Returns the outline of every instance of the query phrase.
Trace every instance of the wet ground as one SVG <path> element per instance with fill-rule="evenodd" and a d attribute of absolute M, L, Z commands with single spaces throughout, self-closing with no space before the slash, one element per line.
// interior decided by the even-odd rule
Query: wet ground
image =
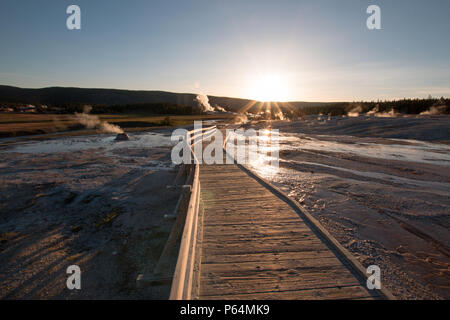
<path fill-rule="evenodd" d="M 170 159 L 170 130 L 158 132 L 130 133 L 130 141 L 114 142 L 115 135 L 102 134 L 89 136 L 69 137 L 39 141 L 10 143 L 0 147 L 0 299 L 95 299 L 140 298 L 167 299 L 171 284 L 165 284 L 139 289 L 135 285 L 136 276 L 145 270 L 151 270 L 158 260 L 172 225 L 172 221 L 164 220 L 163 215 L 172 213 L 179 195 L 166 189 L 166 185 L 172 182 L 176 173 Z M 74 264 L 79 265 L 82 273 L 82 289 L 71 291 L 66 288 L 67 267 Z"/>

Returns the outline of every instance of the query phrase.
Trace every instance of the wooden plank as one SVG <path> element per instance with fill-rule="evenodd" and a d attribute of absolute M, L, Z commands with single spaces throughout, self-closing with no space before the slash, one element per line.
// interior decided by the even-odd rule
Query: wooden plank
<path fill-rule="evenodd" d="M 264 225 L 250 224 L 240 225 L 242 224 L 235 225 L 231 225 L 213 226 L 215 227 L 208 226 L 204 228 L 204 233 L 205 237 L 217 235 L 224 236 L 241 236 L 246 234 L 246 233 L 257 236 L 261 235 L 262 236 L 272 235 L 287 234 L 294 235 L 298 232 L 306 232 L 313 233 L 305 224 L 297 223 L 285 223 L 281 224 L 268 224 Z"/>
<path fill-rule="evenodd" d="M 331 300 L 340 299 L 358 299 L 373 298 L 369 292 L 360 286 L 347 286 L 343 287 L 335 287 L 314 289 L 296 290 L 288 291 L 268 292 L 241 294 L 234 294 L 224 295 L 226 294 L 203 296 L 204 299 L 219 300 L 237 300 L 239 299 L 252 300 L 310 300 L 327 299 Z"/>
<path fill-rule="evenodd" d="M 211 213 L 212 214 L 220 212 L 232 212 L 232 211 L 237 213 L 242 212 L 247 212 L 268 213 L 268 215 L 287 216 L 294 217 L 298 219 L 296 220 L 301 220 L 297 214 L 290 212 L 286 212 L 286 207 L 282 205 L 275 205 L 271 206 L 268 204 L 260 204 L 253 202 L 248 202 L 247 205 L 243 203 L 237 204 L 232 202 L 228 203 L 204 203 L 206 209 L 210 209 Z"/>
<path fill-rule="evenodd" d="M 280 216 L 291 217 L 295 218 L 300 221 L 305 221 L 300 218 L 298 214 L 286 210 L 286 206 L 282 205 L 277 205 L 275 204 L 271 207 L 269 203 L 262 203 L 248 202 L 247 205 L 243 204 L 227 203 L 215 204 L 211 203 L 207 204 L 204 204 L 205 206 L 211 214 L 222 212 L 237 212 L 235 213 L 244 212 L 248 212 L 267 213 L 267 216 Z"/>
<path fill-rule="evenodd" d="M 338 266 L 342 266 L 342 263 L 335 257 L 325 257 L 327 258 L 313 259 L 286 259 L 282 260 L 249 262 L 215 263 L 205 264 L 202 269 L 202 275 L 207 276 L 211 274 L 222 276 L 226 275 L 241 274 L 243 273 L 248 274 L 248 272 L 253 273 L 257 273 L 271 271 L 286 271 L 291 275 L 298 273 L 301 278 L 304 274 L 304 269 L 308 270 L 327 267 L 325 269 Z"/>
<path fill-rule="evenodd" d="M 228 234 L 209 232 L 210 233 L 204 233 L 205 243 L 225 242 L 228 244 L 240 243 L 265 242 L 269 242 L 279 243 L 287 241 L 303 241 L 301 242 L 317 240 L 316 235 L 309 230 L 307 231 L 302 230 L 298 232 L 294 231 L 285 231 L 273 232 L 269 234 L 264 234 L 253 232 L 240 233 Z"/>
<path fill-rule="evenodd" d="M 271 270 L 259 270 L 255 269 L 241 270 L 232 272 L 225 269 L 215 272 L 202 272 L 201 277 L 202 281 L 219 284 L 227 285 L 227 283 L 232 283 L 249 282 L 249 286 L 252 284 L 262 286 L 264 281 L 314 281 L 317 285 L 321 282 L 328 283 L 330 279 L 335 281 L 340 280 L 352 279 L 360 283 L 350 272 L 348 268 L 341 264 L 331 264 L 325 265 L 320 265 L 305 267 L 287 268 L 275 267 Z M 207 264 L 208 267 L 215 264 Z M 308 261 L 312 261 L 310 258 Z"/>
<path fill-rule="evenodd" d="M 241 225 L 245 223 L 249 225 L 254 224 L 258 224 L 258 219 L 253 217 L 246 217 L 243 215 L 239 217 L 229 217 L 226 221 L 221 217 L 216 219 L 212 217 L 204 220 L 204 225 L 208 227 L 209 226 L 214 226 L 237 225 Z M 298 222 L 298 218 L 282 217 L 270 217 L 265 219 L 266 222 L 281 223 L 294 222 Z"/>
<path fill-rule="evenodd" d="M 235 210 L 250 211 L 259 210 L 265 212 L 276 212 L 279 216 L 280 214 L 287 215 L 299 218 L 298 214 L 294 212 L 282 212 L 290 209 L 283 204 L 274 202 L 271 207 L 270 202 L 258 202 L 254 200 L 249 199 L 238 203 L 231 201 L 226 202 L 210 201 L 203 201 L 205 205 L 208 209 L 212 209 L 213 212 L 222 210 Z"/>
<path fill-rule="evenodd" d="M 213 254 L 235 254 L 258 253 L 276 252 L 299 251 L 308 251 L 323 250 L 327 247 L 319 240 L 314 240 L 310 241 L 285 241 L 283 244 L 278 241 L 273 242 L 267 241 L 254 241 L 247 243 L 240 242 L 236 243 L 225 244 L 218 242 L 213 243 L 206 241 L 203 242 L 203 251 L 204 255 Z"/>
<path fill-rule="evenodd" d="M 219 188 L 215 187 L 217 188 L 205 188 L 203 189 L 201 194 L 206 196 L 208 195 L 215 196 L 219 195 L 221 197 L 225 196 L 229 196 L 238 194 L 242 195 L 242 190 L 241 190 L 237 188 Z M 262 196 L 262 195 L 266 196 L 267 200 L 271 198 L 271 193 L 266 190 L 262 190 L 255 188 L 248 187 L 246 191 L 249 195 L 254 195 L 256 194 Z"/>
<path fill-rule="evenodd" d="M 271 261 L 285 260 L 298 259 L 317 259 L 331 257 L 336 257 L 334 253 L 327 249 L 322 250 L 312 251 L 303 251 L 297 252 L 293 251 L 289 252 L 280 252 L 258 253 L 250 253 L 242 254 L 226 255 L 220 254 L 222 255 L 204 255 L 202 258 L 202 263 L 206 264 L 211 263 L 223 263 L 246 262 Z"/>
<path fill-rule="evenodd" d="M 260 185 L 255 184 L 250 181 L 250 178 L 243 179 L 243 178 L 236 177 L 236 179 L 231 179 L 230 177 L 226 177 L 222 179 L 221 177 L 215 177 L 215 181 L 212 180 L 204 177 L 202 178 L 205 184 L 205 188 L 216 188 L 214 187 L 221 188 L 238 188 L 238 189 L 242 187 L 242 183 L 244 183 L 250 187 L 257 189 L 261 189 L 262 186 Z"/>
<path fill-rule="evenodd" d="M 257 208 L 250 208 L 249 210 L 245 210 L 238 208 L 231 208 L 221 207 L 216 210 L 211 215 L 207 217 L 207 221 L 212 220 L 222 219 L 222 221 L 226 222 L 226 219 L 231 218 L 241 219 L 242 218 L 246 218 L 249 220 L 254 220 L 258 218 L 259 222 L 264 221 L 272 222 L 275 225 L 277 220 L 272 219 L 288 220 L 306 225 L 303 221 L 298 218 L 298 216 L 293 215 L 291 216 L 275 211 L 268 212 L 263 209 Z M 207 206 L 205 204 L 205 209 L 210 209 L 215 207 Z M 281 207 L 280 210 L 284 210 Z"/>
<path fill-rule="evenodd" d="M 252 233 L 248 232 L 244 234 L 223 234 L 219 233 L 215 234 L 212 232 L 204 236 L 207 237 L 214 237 L 220 238 L 221 241 L 225 241 L 231 244 L 236 242 L 244 243 L 252 241 L 284 241 L 293 239 L 307 241 L 315 239 L 315 235 L 311 233 L 297 232 L 292 231 L 290 234 L 285 232 L 276 234 L 264 234 Z"/>
<path fill-rule="evenodd" d="M 249 276 L 245 278 L 239 277 L 234 278 L 230 276 L 222 278 L 202 278 L 200 286 L 200 292 L 202 296 L 216 295 L 221 294 L 225 295 L 232 294 L 245 294 L 259 292 L 266 292 L 287 291 L 326 288 L 334 287 L 355 286 L 360 285 L 357 279 L 351 275 L 342 277 L 341 270 L 330 270 L 325 278 L 324 272 L 311 272 L 303 277 L 295 276 L 297 277 L 283 278 L 277 277 L 276 274 L 257 277 L 253 276 Z M 370 295 L 369 290 L 362 288 L 366 291 L 365 296 Z"/>
<path fill-rule="evenodd" d="M 242 190 L 241 192 L 232 191 L 234 192 L 205 193 L 202 194 L 202 198 L 206 203 L 213 202 L 219 204 L 223 202 L 230 202 L 243 201 L 254 202 L 256 201 L 261 202 L 265 202 L 269 203 L 271 201 L 270 197 L 270 193 L 266 193 L 260 192 L 255 194 L 251 193 L 242 194 Z M 280 201 L 276 201 L 277 204 L 281 205 L 284 204 Z"/>

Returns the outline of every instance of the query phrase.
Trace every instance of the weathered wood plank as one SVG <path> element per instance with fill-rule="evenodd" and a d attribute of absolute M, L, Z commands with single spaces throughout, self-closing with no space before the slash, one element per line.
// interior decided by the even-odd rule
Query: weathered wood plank
<path fill-rule="evenodd" d="M 295 216 L 291 216 L 285 215 L 275 212 L 264 212 L 264 210 L 259 210 L 256 208 L 250 211 L 237 210 L 223 208 L 223 210 L 216 212 L 212 215 L 207 217 L 206 221 L 220 220 L 226 223 L 230 219 L 246 219 L 250 222 L 255 221 L 259 224 L 261 221 L 270 222 L 275 225 L 278 221 L 282 222 L 282 220 L 291 221 L 291 222 L 306 225 L 305 223 L 304 223 Z M 207 209 L 211 208 L 205 206 L 206 210 Z"/>
<path fill-rule="evenodd" d="M 245 243 L 258 242 L 269 242 L 280 243 L 284 241 L 290 241 L 288 242 L 297 241 L 312 241 L 318 238 L 310 230 L 305 232 L 304 230 L 299 232 L 291 231 L 284 231 L 276 233 L 267 234 L 263 234 L 254 232 L 239 233 L 231 234 L 225 234 L 210 232 L 204 235 L 205 239 L 209 239 L 205 243 L 225 242 L 228 244 L 240 243 L 241 245 Z"/>
<path fill-rule="evenodd" d="M 298 273 L 301 278 L 304 274 L 304 269 L 308 270 L 326 267 L 330 267 L 342 266 L 341 262 L 335 257 L 326 257 L 328 258 L 312 259 L 290 259 L 269 261 L 249 262 L 218 263 L 204 264 L 202 272 L 207 277 L 212 274 L 217 275 L 227 275 L 238 274 L 242 272 L 253 272 L 282 271 L 286 271 L 291 275 Z"/>
<path fill-rule="evenodd" d="M 319 240 L 301 241 L 289 241 L 254 241 L 246 243 L 241 242 L 225 244 L 218 241 L 212 243 L 207 241 L 203 242 L 203 250 L 204 254 L 237 254 L 254 253 L 275 252 L 298 251 L 305 251 L 322 250 L 327 247 Z"/>
<path fill-rule="evenodd" d="M 235 277 L 229 276 L 220 278 L 216 276 L 214 279 L 205 277 L 201 279 L 201 294 L 205 296 L 209 295 L 228 294 L 245 294 L 259 292 L 267 292 L 286 291 L 335 287 L 339 287 L 360 285 L 357 279 L 351 276 L 342 276 L 342 270 L 331 270 L 327 273 L 328 277 L 325 277 L 322 271 L 306 274 L 302 277 L 296 276 L 297 277 L 283 278 L 277 277 L 276 274 L 256 277 L 257 276 L 249 276 L 244 278 L 240 277 Z M 365 289 L 367 297 L 370 293 Z"/>
<path fill-rule="evenodd" d="M 258 217 L 246 217 L 244 214 L 239 217 L 232 217 L 234 216 L 227 217 L 225 222 L 223 217 L 217 217 L 213 218 L 205 219 L 205 226 L 218 226 L 246 224 L 251 225 L 253 224 L 258 225 Z M 280 222 L 280 223 L 297 222 L 297 219 L 287 217 L 277 217 L 273 217 L 265 218 L 265 222 L 271 222 L 275 223 Z"/>
<path fill-rule="evenodd" d="M 278 199 L 272 199 L 270 193 L 264 192 L 253 193 L 241 192 L 240 195 L 242 197 L 236 197 L 236 192 L 232 192 L 228 193 L 224 192 L 220 191 L 212 192 L 206 191 L 202 194 L 205 201 L 210 201 L 216 199 L 233 203 L 237 200 L 248 202 L 255 202 L 257 201 L 263 203 L 261 204 L 273 202 L 279 205 L 284 205 L 286 208 L 287 206 L 282 200 Z M 238 205 L 241 203 L 235 203 Z"/>
<path fill-rule="evenodd" d="M 312 267 L 282 268 L 275 268 L 272 270 L 259 270 L 255 269 L 241 270 L 238 272 L 234 272 L 223 270 L 220 272 L 203 273 L 201 277 L 202 281 L 218 284 L 237 283 L 244 282 L 253 283 L 257 286 L 257 282 L 272 281 L 314 281 L 318 282 L 325 281 L 327 284 L 330 279 L 333 281 L 351 279 L 356 280 L 344 265 L 331 265 L 319 265 Z M 215 264 L 207 264 L 209 266 Z"/>
<path fill-rule="evenodd" d="M 258 236 L 283 235 L 281 234 L 291 235 L 293 236 L 297 233 L 313 233 L 305 224 L 295 223 L 284 223 L 282 224 L 261 226 L 256 224 L 245 224 L 218 226 L 205 226 L 203 235 L 207 237 L 217 235 L 228 237 L 238 236 L 239 237 L 245 237 L 245 235 Z"/>
<path fill-rule="evenodd" d="M 283 260 L 300 259 L 317 259 L 331 257 L 335 257 L 335 254 L 326 248 L 324 250 L 310 251 L 303 251 L 297 252 L 293 251 L 289 252 L 280 252 L 258 253 L 235 254 L 233 255 L 212 255 L 212 254 L 203 256 L 202 263 L 206 264 L 211 263 L 223 263 L 246 262 L 273 261 Z"/>
<path fill-rule="evenodd" d="M 241 212 L 255 212 L 260 214 L 267 213 L 267 216 L 275 215 L 278 216 L 285 216 L 294 217 L 298 220 L 301 220 L 297 214 L 290 212 L 286 212 L 286 206 L 273 204 L 275 205 L 271 206 L 267 203 L 262 203 L 250 202 L 238 204 L 231 202 L 229 203 L 215 204 L 204 204 L 205 208 L 210 209 L 212 215 L 222 212 L 235 212 L 237 215 Z"/>
<path fill-rule="evenodd" d="M 240 299 L 251 300 L 306 300 L 330 299 L 362 299 L 369 298 L 373 299 L 369 292 L 362 287 L 358 285 L 356 286 L 336 287 L 313 289 L 295 290 L 272 292 L 251 293 L 245 294 L 225 294 L 202 296 L 204 299 L 219 300 L 236 300 Z"/>

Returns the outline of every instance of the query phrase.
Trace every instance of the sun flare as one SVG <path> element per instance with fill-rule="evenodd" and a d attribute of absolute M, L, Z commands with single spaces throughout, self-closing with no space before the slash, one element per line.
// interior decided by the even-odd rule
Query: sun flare
<path fill-rule="evenodd" d="M 250 97 L 255 100 L 263 102 L 274 102 L 272 101 L 283 102 L 288 101 L 289 90 L 288 89 L 288 84 L 285 78 L 280 75 L 274 74 L 262 74 L 257 76 L 252 80 L 250 88 Z"/>

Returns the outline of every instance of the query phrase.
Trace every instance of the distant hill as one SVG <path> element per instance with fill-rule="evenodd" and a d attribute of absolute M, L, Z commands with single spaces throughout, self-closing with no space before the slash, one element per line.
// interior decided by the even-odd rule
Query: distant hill
<path fill-rule="evenodd" d="M 195 105 L 194 100 L 197 94 L 187 93 L 176 93 L 161 91 L 146 91 L 128 90 L 87 88 L 65 87 L 52 87 L 36 89 L 30 89 L 11 86 L 0 85 L 0 103 L 14 103 L 37 104 L 61 105 L 65 104 L 76 103 L 95 105 L 121 105 L 145 103 L 170 103 L 182 105 Z M 226 97 L 208 96 L 211 106 L 219 105 L 230 111 L 237 111 L 252 101 L 252 100 Z M 296 107 L 320 106 L 325 103 L 293 102 L 291 104 Z"/>

